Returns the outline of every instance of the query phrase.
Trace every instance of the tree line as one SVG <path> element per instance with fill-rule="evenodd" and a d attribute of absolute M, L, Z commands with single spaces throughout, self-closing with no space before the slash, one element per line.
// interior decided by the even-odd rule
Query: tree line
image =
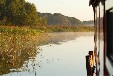
<path fill-rule="evenodd" d="M 0 24 L 5 25 L 35 25 L 40 23 L 41 24 L 45 23 L 43 18 L 38 17 L 37 15 L 37 11 L 35 5 L 32 3 L 27 2 L 24 0 L 0 0 Z"/>
<path fill-rule="evenodd" d="M 42 13 L 38 12 L 34 4 L 29 2 L 27 2 L 24 0 L 0 0 L 0 25 L 16 25 L 21 26 L 25 25 L 29 26 L 38 25 L 36 26 L 51 25 L 64 25 L 68 26 L 66 25 L 70 26 L 68 25 L 72 26 L 70 25 L 74 26 L 76 25 L 93 24 L 93 21 L 83 21 L 83 22 L 78 19 L 74 17 L 71 17 L 65 16 L 59 13 L 53 13 L 55 14 L 47 13 Z"/>
<path fill-rule="evenodd" d="M 65 16 L 60 13 L 53 13 L 55 14 L 47 13 L 42 13 L 38 12 L 38 16 L 41 17 L 45 18 L 47 21 L 47 25 L 81 25 L 82 23 L 80 20 L 74 17 L 71 17 Z"/>
<path fill-rule="evenodd" d="M 94 24 L 94 20 L 90 20 L 88 21 L 83 21 L 82 23 L 85 25 L 93 26 Z"/>

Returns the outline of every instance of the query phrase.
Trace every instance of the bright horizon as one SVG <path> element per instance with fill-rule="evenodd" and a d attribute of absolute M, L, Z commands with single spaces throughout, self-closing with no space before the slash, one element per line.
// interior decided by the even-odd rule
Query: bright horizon
<path fill-rule="evenodd" d="M 45 13 L 53 13 L 51 14 L 56 13 L 60 13 L 66 16 L 73 17 L 74 17 L 82 21 L 93 20 L 93 10 L 91 6 L 89 8 L 89 0 L 46 0 L 48 1 L 42 0 L 25 0 L 27 1 L 35 4 L 36 7 L 38 12 Z"/>

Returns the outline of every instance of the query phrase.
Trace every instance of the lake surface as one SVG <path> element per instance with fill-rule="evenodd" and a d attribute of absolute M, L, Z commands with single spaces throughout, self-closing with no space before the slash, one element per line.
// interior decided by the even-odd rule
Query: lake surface
<path fill-rule="evenodd" d="M 62 33 L 50 33 L 46 34 L 47 36 L 46 41 L 41 42 L 38 46 L 37 44 L 36 47 L 34 47 L 36 50 L 36 52 L 32 51 L 28 53 L 31 53 L 26 55 L 26 52 L 22 53 L 23 55 L 18 58 L 19 57 L 15 57 L 17 58 L 14 63 L 9 65 L 8 63 L 2 60 L 2 62 L 4 63 L 0 64 L 0 69 L 5 68 L 2 70 L 0 70 L 0 75 L 7 76 L 87 76 L 86 67 L 86 61 L 85 57 L 88 53 L 88 51 L 92 51 L 94 48 L 94 39 L 93 33 L 77 33 L 71 32 L 65 33 L 66 32 Z M 28 56 L 29 57 L 24 57 L 24 56 Z M 34 53 L 33 54 L 33 55 L 30 54 Z M 101 74 L 103 74 L 102 71 Z M 18 55 L 17 53 L 16 56 Z M 8 64 L 8 68 L 7 66 Z M 17 66 L 18 65 L 20 66 Z M 17 67 L 14 67 L 15 66 Z"/>

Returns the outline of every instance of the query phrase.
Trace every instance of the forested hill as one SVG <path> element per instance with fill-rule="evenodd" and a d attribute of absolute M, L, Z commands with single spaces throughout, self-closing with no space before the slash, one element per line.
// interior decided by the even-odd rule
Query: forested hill
<path fill-rule="evenodd" d="M 92 20 L 88 21 L 83 21 L 82 23 L 87 26 L 93 26 L 94 25 L 94 21 Z"/>
<path fill-rule="evenodd" d="M 44 17 L 46 19 L 47 23 L 47 25 L 82 25 L 82 22 L 78 19 L 74 17 L 71 17 L 65 16 L 59 13 L 53 13 L 55 14 L 47 13 L 42 13 L 38 12 L 38 16 L 40 17 Z"/>
<path fill-rule="evenodd" d="M 92 24 L 94 23 L 90 21 L 86 21 L 82 22 L 78 19 L 74 17 L 71 17 L 65 16 L 59 13 L 53 13 L 55 14 L 47 13 L 41 13 L 37 11 L 35 5 L 32 3 L 28 2 L 24 0 L 1 0 L 0 3 L 0 25 L 8 25 L 23 26 L 25 25 L 30 26 L 41 26 L 45 25 L 43 26 L 48 25 L 67 25 L 71 26 L 78 25 L 85 25 L 83 24 L 88 25 Z"/>

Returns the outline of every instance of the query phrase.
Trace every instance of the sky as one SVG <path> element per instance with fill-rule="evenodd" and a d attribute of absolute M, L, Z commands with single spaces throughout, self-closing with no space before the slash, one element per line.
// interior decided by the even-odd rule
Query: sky
<path fill-rule="evenodd" d="M 38 12 L 45 13 L 53 13 L 51 14 L 56 13 L 60 13 L 66 16 L 73 17 L 77 18 L 82 21 L 87 20 L 93 20 L 93 10 L 91 5 L 89 8 L 89 0 L 25 0 L 27 1 L 35 4 L 36 7 Z"/>

